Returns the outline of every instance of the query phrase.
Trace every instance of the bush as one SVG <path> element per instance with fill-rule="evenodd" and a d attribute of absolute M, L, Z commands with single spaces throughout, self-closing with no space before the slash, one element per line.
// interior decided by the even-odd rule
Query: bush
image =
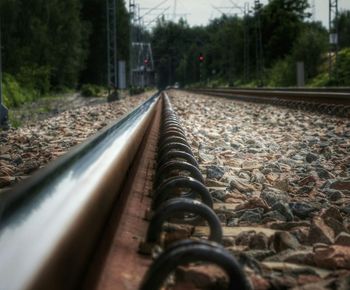
<path fill-rule="evenodd" d="M 349 86 L 350 84 L 350 48 L 347 48 L 340 51 L 338 57 L 337 65 L 338 75 L 338 85 L 343 86 Z"/>
<path fill-rule="evenodd" d="M 14 77 L 10 75 L 5 73 L 3 76 L 3 90 L 4 104 L 9 108 L 17 107 L 22 104 L 26 102 L 31 101 L 39 97 L 35 91 L 25 88 L 19 84 L 19 83 Z"/>
<path fill-rule="evenodd" d="M 97 85 L 89 84 L 84 84 L 81 89 L 81 92 L 82 96 L 87 97 L 97 97 L 101 95 L 103 91 L 103 88 Z"/>
<path fill-rule="evenodd" d="M 50 83 L 51 71 L 50 67 L 46 66 L 39 66 L 34 64 L 34 65 L 21 66 L 19 73 L 16 76 L 16 77 L 21 86 L 33 91 L 36 91 L 38 95 L 42 96 L 48 94 L 50 90 Z"/>
<path fill-rule="evenodd" d="M 129 89 L 129 93 L 131 96 L 134 95 L 140 94 L 145 92 L 145 89 L 140 87 L 132 87 Z"/>
<path fill-rule="evenodd" d="M 277 61 L 275 65 L 269 70 L 267 84 L 268 82 L 268 86 L 272 87 L 276 87 L 293 86 L 296 84 L 295 70 L 293 66 L 292 61 L 287 56 L 287 58 Z"/>
<path fill-rule="evenodd" d="M 318 75 L 307 84 L 310 86 L 320 87 L 335 86 L 350 86 L 350 48 L 347 48 L 340 51 L 338 55 L 337 68 L 337 75 L 338 79 L 336 80 L 335 78 L 329 79 L 328 62 L 327 58 L 322 68 L 323 72 Z"/>
<path fill-rule="evenodd" d="M 330 85 L 329 74 L 328 72 L 323 72 L 317 76 L 308 83 L 308 86 L 313 87 L 326 87 Z"/>

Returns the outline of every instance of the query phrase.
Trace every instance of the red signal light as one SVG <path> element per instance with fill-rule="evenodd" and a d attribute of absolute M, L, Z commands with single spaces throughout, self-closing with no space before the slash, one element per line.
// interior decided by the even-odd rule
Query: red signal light
<path fill-rule="evenodd" d="M 144 64 L 147 65 L 149 64 L 149 59 L 147 58 L 144 59 Z"/>
<path fill-rule="evenodd" d="M 205 59 L 202 53 L 200 53 L 198 57 L 199 62 L 204 62 L 204 58 Z"/>

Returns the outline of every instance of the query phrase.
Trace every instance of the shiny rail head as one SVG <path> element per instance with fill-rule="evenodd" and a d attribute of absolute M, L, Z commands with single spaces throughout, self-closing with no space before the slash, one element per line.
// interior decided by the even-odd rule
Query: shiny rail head
<path fill-rule="evenodd" d="M 87 262 L 91 255 L 102 228 L 108 217 L 131 161 L 154 114 L 159 97 L 158 93 L 123 118 L 108 127 L 51 164 L 9 192 L 1 196 L 2 214 L 0 222 L 0 288 L 9 289 L 24 289 L 28 290 L 47 289 L 55 290 L 65 289 L 69 290 L 76 289 L 82 274 L 86 269 Z M 117 177 L 111 172 L 120 172 Z"/>
<path fill-rule="evenodd" d="M 68 152 L 46 166 L 45 168 L 41 169 L 32 176 L 14 187 L 13 189 L 0 195 L 0 202 L 1 206 L 0 217 L 0 229 L 1 231 L 1 226 L 9 213 L 17 207 L 20 203 L 25 202 L 41 188 L 45 188 L 51 182 L 53 182 L 52 177 L 64 173 L 65 168 L 69 167 L 99 144 L 103 140 L 112 134 L 113 131 L 126 131 L 130 128 L 130 124 L 136 120 L 138 116 L 145 113 L 157 101 L 160 96 L 161 92 L 157 92 L 156 94 L 152 95 L 149 99 L 129 113 L 121 118 L 116 122 L 104 128 L 94 135 L 90 137 L 81 144 L 74 147 Z"/>

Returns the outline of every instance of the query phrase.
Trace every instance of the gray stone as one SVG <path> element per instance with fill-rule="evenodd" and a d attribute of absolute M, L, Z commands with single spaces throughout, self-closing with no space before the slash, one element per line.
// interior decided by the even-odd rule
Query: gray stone
<path fill-rule="evenodd" d="M 342 232 L 336 236 L 335 240 L 335 244 L 337 245 L 341 245 L 350 247 L 350 234 L 349 234 L 345 232 Z"/>
<path fill-rule="evenodd" d="M 239 222 L 258 223 L 260 223 L 262 218 L 262 214 L 257 212 L 254 210 L 246 210 L 239 219 Z"/>
<path fill-rule="evenodd" d="M 257 234 L 256 233 L 256 232 L 252 230 L 253 231 L 244 231 L 238 234 L 235 241 L 237 246 L 248 246 L 250 242 L 252 236 Z"/>
<path fill-rule="evenodd" d="M 305 158 L 308 163 L 311 163 L 317 160 L 318 158 L 319 157 L 315 154 L 313 153 L 309 153 L 305 156 L 307 157 Z"/>
<path fill-rule="evenodd" d="M 251 249 L 260 250 L 264 250 L 268 249 L 268 238 L 265 234 L 261 233 L 257 233 L 259 234 L 253 235 L 251 237 L 249 243 L 249 248 Z"/>
<path fill-rule="evenodd" d="M 341 222 L 334 218 L 329 217 L 324 219 L 325 223 L 334 231 L 335 235 L 337 235 L 341 233 L 342 232 L 346 232 L 347 230 L 342 222 Z"/>
<path fill-rule="evenodd" d="M 236 142 L 231 142 L 230 144 L 233 149 L 239 149 L 243 146 L 242 145 Z"/>
<path fill-rule="evenodd" d="M 212 165 L 207 167 L 207 178 L 212 179 L 221 179 L 225 172 L 224 168 L 220 166 Z"/>
<path fill-rule="evenodd" d="M 251 193 L 256 190 L 256 188 L 250 184 L 246 182 L 242 179 L 235 177 L 231 177 L 230 180 L 229 190 L 237 189 L 239 191 L 246 194 L 249 193 Z"/>
<path fill-rule="evenodd" d="M 256 154 L 262 152 L 262 150 L 260 149 L 254 148 L 250 148 L 246 150 L 248 151 L 247 152 L 252 154 Z"/>
<path fill-rule="evenodd" d="M 342 192 L 338 190 L 330 189 L 328 188 L 323 191 L 323 193 L 325 193 L 330 201 L 336 201 L 343 197 L 343 196 Z"/>
<path fill-rule="evenodd" d="M 300 244 L 296 238 L 291 234 L 288 232 L 283 231 L 279 232 L 276 232 L 271 238 L 272 245 L 276 252 L 281 252 L 288 249 L 292 249 L 294 250 L 300 247 Z"/>
<path fill-rule="evenodd" d="M 300 188 L 299 189 L 297 193 L 300 194 L 308 194 L 313 190 L 314 186 L 304 186 Z"/>
<path fill-rule="evenodd" d="M 239 218 L 230 218 L 227 222 L 227 226 L 230 227 L 235 227 L 239 225 Z"/>
<path fill-rule="evenodd" d="M 211 193 L 212 197 L 220 201 L 225 201 L 225 198 L 227 194 L 225 190 L 222 190 L 216 189 L 214 190 L 210 190 L 210 195 Z"/>
<path fill-rule="evenodd" d="M 232 215 L 232 217 L 237 218 L 239 218 L 243 216 L 243 214 L 248 213 L 250 213 L 262 215 L 264 211 L 264 209 L 260 207 L 256 207 L 258 208 L 246 209 L 235 211 Z"/>
<path fill-rule="evenodd" d="M 248 256 L 259 261 L 261 261 L 265 259 L 274 255 L 275 253 L 274 251 L 268 250 L 250 250 L 243 252 Z"/>
<path fill-rule="evenodd" d="M 225 214 L 221 213 L 217 213 L 217 217 L 218 217 L 221 223 L 226 224 L 227 222 L 227 218 Z"/>
<path fill-rule="evenodd" d="M 297 222 L 279 222 L 271 224 L 270 227 L 272 229 L 288 231 L 294 229 L 292 228 L 308 227 L 310 226 L 310 222 L 308 221 L 301 221 Z"/>
<path fill-rule="evenodd" d="M 262 184 L 266 182 L 266 178 L 265 178 L 264 174 L 261 173 L 258 169 L 254 169 L 252 173 L 252 180 L 250 181 L 260 183 Z"/>
<path fill-rule="evenodd" d="M 286 221 L 293 221 L 294 217 L 294 216 L 288 204 L 280 201 L 277 201 L 272 207 L 273 210 L 277 210 L 278 211 L 285 217 Z"/>
<path fill-rule="evenodd" d="M 320 177 L 318 178 L 327 179 L 331 178 L 331 175 L 330 174 L 326 169 L 322 168 L 316 168 L 317 175 Z"/>
<path fill-rule="evenodd" d="M 273 211 L 271 211 L 265 214 L 264 214 L 263 218 L 263 222 L 274 221 L 280 221 L 285 222 L 286 220 L 285 216 L 280 213 L 279 211 L 275 210 Z"/>
<path fill-rule="evenodd" d="M 235 239 L 232 237 L 223 237 L 222 241 L 222 245 L 225 247 L 230 247 L 235 245 Z"/>
<path fill-rule="evenodd" d="M 291 202 L 293 203 L 289 203 L 289 205 L 293 214 L 298 217 L 302 219 L 309 218 L 313 212 L 317 211 L 318 209 L 311 205 L 307 203 L 303 202 Z"/>
<path fill-rule="evenodd" d="M 342 180 L 337 180 L 331 183 L 329 187 L 331 189 L 333 189 L 341 191 L 344 193 L 350 193 L 350 180 L 348 179 L 344 179 Z"/>
<path fill-rule="evenodd" d="M 267 188 L 263 190 L 260 197 L 266 201 L 268 205 L 273 206 L 276 202 L 280 201 L 287 202 L 289 198 L 287 193 L 283 191 L 278 190 L 273 188 Z"/>
<path fill-rule="evenodd" d="M 318 243 L 331 244 L 334 242 L 335 235 L 333 229 L 328 226 L 321 217 L 314 217 L 311 225 L 308 239 L 310 244 Z"/>
<path fill-rule="evenodd" d="M 350 215 L 350 204 L 346 205 L 340 208 L 340 210 L 344 213 L 348 215 Z"/>

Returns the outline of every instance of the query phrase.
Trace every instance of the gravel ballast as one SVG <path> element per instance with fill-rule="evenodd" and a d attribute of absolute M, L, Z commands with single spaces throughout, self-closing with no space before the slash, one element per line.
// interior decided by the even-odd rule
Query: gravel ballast
<path fill-rule="evenodd" d="M 43 167 L 49 162 L 64 154 L 73 147 L 81 143 L 101 129 L 120 118 L 146 100 L 151 95 L 149 94 L 127 97 L 115 102 L 83 106 L 62 112 L 55 116 L 42 120 L 29 121 L 23 126 L 17 129 L 13 128 L 7 131 L 0 131 L 0 189 L 5 190 L 22 180 L 26 178 L 38 169 Z"/>
<path fill-rule="evenodd" d="M 170 91 L 171 100 L 185 130 L 208 186 L 216 203 L 216 211 L 220 216 L 225 235 L 225 245 L 240 261 L 256 289 L 350 289 L 350 120 L 346 119 L 269 105 L 248 103 L 177 91 Z"/>

